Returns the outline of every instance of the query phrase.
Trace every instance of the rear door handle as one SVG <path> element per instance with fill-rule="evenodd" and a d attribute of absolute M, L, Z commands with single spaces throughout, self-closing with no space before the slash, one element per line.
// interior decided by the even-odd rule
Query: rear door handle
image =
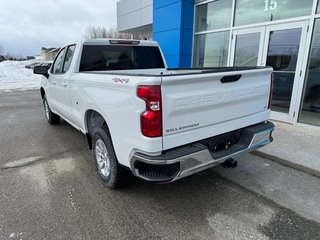
<path fill-rule="evenodd" d="M 56 85 L 56 81 L 52 81 L 52 84 L 55 85 Z"/>
<path fill-rule="evenodd" d="M 65 82 L 63 82 L 62 85 L 66 87 L 68 84 Z"/>

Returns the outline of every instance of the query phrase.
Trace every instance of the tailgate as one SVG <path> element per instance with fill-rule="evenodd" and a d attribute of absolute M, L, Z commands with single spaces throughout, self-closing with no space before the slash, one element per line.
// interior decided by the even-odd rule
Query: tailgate
<path fill-rule="evenodd" d="M 163 149 L 165 150 L 207 138 L 265 121 L 269 118 L 269 112 L 268 105 L 270 89 L 270 85 L 272 69 L 270 68 L 227 72 L 183 75 L 163 76 L 161 88 L 162 90 L 163 137 Z"/>

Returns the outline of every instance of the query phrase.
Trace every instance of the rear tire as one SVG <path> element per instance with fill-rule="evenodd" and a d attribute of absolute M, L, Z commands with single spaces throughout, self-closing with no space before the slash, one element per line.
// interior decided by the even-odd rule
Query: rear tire
<path fill-rule="evenodd" d="M 46 118 L 49 124 L 55 125 L 59 123 L 60 121 L 60 116 L 52 112 L 47 101 L 46 96 L 44 96 L 43 99 L 44 110 L 45 112 Z"/>
<path fill-rule="evenodd" d="M 96 164 L 97 170 L 100 177 L 104 184 L 108 187 L 114 189 L 127 185 L 132 176 L 131 172 L 120 165 L 117 160 L 111 139 L 111 137 L 107 125 L 97 129 L 94 133 L 92 147 L 93 158 Z"/>

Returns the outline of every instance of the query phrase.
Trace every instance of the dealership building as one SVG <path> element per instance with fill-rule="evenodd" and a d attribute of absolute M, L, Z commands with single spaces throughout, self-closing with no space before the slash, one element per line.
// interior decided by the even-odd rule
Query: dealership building
<path fill-rule="evenodd" d="M 257 66 L 272 66 L 274 70 L 273 98 L 271 118 L 277 120 L 293 124 L 306 124 L 320 127 L 320 0 L 180 0 L 120 0 L 117 4 L 117 25 L 118 31 L 132 33 L 145 38 L 158 41 L 169 66 L 182 68 L 191 67 Z"/>

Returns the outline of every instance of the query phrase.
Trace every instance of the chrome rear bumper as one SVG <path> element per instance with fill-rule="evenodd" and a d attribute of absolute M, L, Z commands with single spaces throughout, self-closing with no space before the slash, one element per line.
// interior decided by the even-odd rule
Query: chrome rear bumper
<path fill-rule="evenodd" d="M 274 129 L 274 125 L 270 122 L 266 122 L 246 128 L 242 129 L 240 138 L 238 142 L 232 145 L 227 146 L 227 148 L 214 152 L 209 150 L 209 147 L 201 141 L 187 145 L 182 147 L 167 151 L 161 155 L 157 156 L 150 156 L 140 153 L 135 153 L 131 159 L 131 168 L 134 175 L 146 181 L 159 182 L 171 182 L 190 175 L 204 170 L 222 163 L 226 160 L 240 154 L 251 152 L 272 142 L 272 138 L 271 134 Z"/>

